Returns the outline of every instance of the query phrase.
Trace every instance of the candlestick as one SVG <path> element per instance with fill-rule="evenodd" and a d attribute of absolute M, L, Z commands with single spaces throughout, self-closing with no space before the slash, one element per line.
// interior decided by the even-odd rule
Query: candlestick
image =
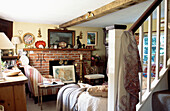
<path fill-rule="evenodd" d="M 84 61 L 80 60 L 80 76 L 79 74 L 80 78 L 80 81 L 78 82 L 82 83 L 83 81 L 83 62 Z"/>
<path fill-rule="evenodd" d="M 80 60 L 83 60 L 83 54 L 80 54 Z"/>

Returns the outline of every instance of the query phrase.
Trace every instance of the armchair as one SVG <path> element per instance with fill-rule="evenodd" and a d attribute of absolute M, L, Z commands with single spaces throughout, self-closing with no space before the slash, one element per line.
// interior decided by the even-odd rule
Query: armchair
<path fill-rule="evenodd" d="M 36 104 L 36 100 L 38 96 L 38 83 L 43 83 L 45 81 L 52 81 L 52 76 L 48 75 L 46 75 L 43 77 L 39 71 L 35 68 L 30 66 L 31 65 L 28 65 L 24 66 L 25 75 L 27 76 L 28 80 L 28 86 L 30 94 L 33 95 L 35 102 Z M 43 96 L 46 95 L 50 95 L 57 94 L 58 92 L 58 90 L 56 89 L 46 89 L 48 90 L 43 90 Z"/>

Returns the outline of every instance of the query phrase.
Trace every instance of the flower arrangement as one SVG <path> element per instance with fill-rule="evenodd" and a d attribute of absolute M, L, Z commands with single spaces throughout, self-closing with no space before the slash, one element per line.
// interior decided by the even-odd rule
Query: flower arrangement
<path fill-rule="evenodd" d="M 92 55 L 91 58 L 92 61 L 98 62 L 102 59 L 101 58 L 97 53 L 96 55 Z"/>
<path fill-rule="evenodd" d="M 3 72 L 7 67 L 6 66 L 6 60 L 4 63 L 1 59 L 1 68 Z"/>

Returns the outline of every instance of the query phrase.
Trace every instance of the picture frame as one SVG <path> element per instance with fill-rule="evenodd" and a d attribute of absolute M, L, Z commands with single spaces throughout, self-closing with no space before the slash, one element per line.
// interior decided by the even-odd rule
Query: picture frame
<path fill-rule="evenodd" d="M 53 66 L 53 76 L 54 78 L 59 79 L 64 83 L 75 83 L 76 81 L 75 74 L 75 70 L 74 65 L 64 65 L 62 66 Z"/>
<path fill-rule="evenodd" d="M 87 43 L 86 41 L 87 45 L 88 46 L 96 46 L 97 44 L 97 39 L 98 33 L 95 31 L 88 31 L 87 34 Z"/>
<path fill-rule="evenodd" d="M 32 45 L 35 41 L 35 36 L 31 33 L 25 33 L 23 36 L 23 40 L 24 44 L 28 45 Z"/>
<path fill-rule="evenodd" d="M 52 29 L 48 29 L 48 47 L 51 47 L 51 45 L 59 45 L 60 42 L 66 42 L 64 43 L 69 44 L 73 46 L 75 45 L 75 31 L 73 30 L 66 30 Z"/>

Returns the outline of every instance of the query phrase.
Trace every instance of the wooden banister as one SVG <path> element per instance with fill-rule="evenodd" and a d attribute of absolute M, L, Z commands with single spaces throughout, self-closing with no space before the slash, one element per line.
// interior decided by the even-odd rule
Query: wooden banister
<path fill-rule="evenodd" d="M 131 28 L 128 30 L 134 34 L 136 31 L 144 22 L 151 14 L 163 0 L 155 0 L 149 7 L 141 16 L 131 27 Z"/>

